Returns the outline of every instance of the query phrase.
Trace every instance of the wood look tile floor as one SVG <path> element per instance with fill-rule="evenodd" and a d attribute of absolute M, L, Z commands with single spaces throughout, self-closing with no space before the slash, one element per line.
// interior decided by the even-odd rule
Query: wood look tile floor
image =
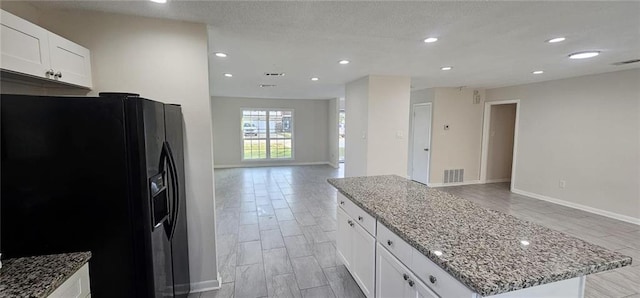
<path fill-rule="evenodd" d="M 215 169 L 218 263 L 223 284 L 220 290 L 190 294 L 192 298 L 236 297 L 365 297 L 344 266 L 340 264 L 335 255 L 336 206 L 335 201 L 336 190 L 325 181 L 331 177 L 341 177 L 344 171 L 326 166 L 296 166 L 292 167 L 273 167 L 222 169 Z M 635 262 L 632 266 L 588 276 L 585 297 L 640 297 L 640 226 L 627 223 L 547 202 L 511 193 L 507 182 L 491 184 L 445 187 L 440 189 L 465 198 L 488 208 L 514 215 L 519 218 L 537 223 L 633 257 Z"/>

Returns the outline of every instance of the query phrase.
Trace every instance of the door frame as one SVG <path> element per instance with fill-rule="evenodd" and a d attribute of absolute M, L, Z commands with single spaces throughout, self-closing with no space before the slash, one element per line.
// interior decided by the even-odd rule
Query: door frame
<path fill-rule="evenodd" d="M 415 121 L 415 108 L 419 106 L 430 106 L 430 127 L 428 136 L 429 144 L 428 158 L 427 173 L 427 182 L 429 182 L 430 178 L 431 159 L 432 147 L 432 142 L 433 120 L 433 102 L 428 102 L 424 103 L 414 103 L 412 107 L 411 122 L 411 143 L 410 147 L 411 153 L 411 168 L 410 177 L 412 181 L 413 178 L 414 154 L 413 156 L 414 148 L 414 143 Z"/>
<path fill-rule="evenodd" d="M 514 133 L 514 139 L 512 159 L 511 179 L 510 184 L 510 189 L 513 190 L 515 185 L 516 175 L 516 162 L 518 143 L 518 138 L 520 111 L 520 99 L 515 99 L 511 100 L 503 100 L 499 101 L 485 102 L 484 112 L 483 117 L 482 144 L 481 157 L 480 178 L 481 183 L 488 183 L 486 178 L 487 174 L 488 150 L 489 136 L 491 113 L 491 107 L 495 105 L 516 104 L 516 111 Z"/>

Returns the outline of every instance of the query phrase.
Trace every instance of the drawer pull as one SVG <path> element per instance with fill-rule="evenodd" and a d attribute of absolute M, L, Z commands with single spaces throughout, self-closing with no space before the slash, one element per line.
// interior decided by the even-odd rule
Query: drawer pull
<path fill-rule="evenodd" d="M 412 287 L 414 286 L 414 282 L 411 280 L 408 281 L 408 282 L 411 288 Z"/>
<path fill-rule="evenodd" d="M 435 284 L 437 280 L 435 276 L 431 275 L 429 277 L 429 281 L 433 284 Z"/>
<path fill-rule="evenodd" d="M 341 205 L 345 205 L 343 204 L 346 202 L 342 201 L 340 203 Z"/>
<path fill-rule="evenodd" d="M 363 219 L 363 217 L 362 216 L 358 216 L 358 220 L 362 221 Z"/>
<path fill-rule="evenodd" d="M 353 227 L 354 225 L 354 223 L 350 220 L 348 220 L 348 224 Z"/>
<path fill-rule="evenodd" d="M 409 276 L 407 274 L 403 274 L 403 277 L 405 281 L 408 280 Z"/>
<path fill-rule="evenodd" d="M 390 240 L 387 241 L 388 246 L 390 246 L 394 243 Z"/>

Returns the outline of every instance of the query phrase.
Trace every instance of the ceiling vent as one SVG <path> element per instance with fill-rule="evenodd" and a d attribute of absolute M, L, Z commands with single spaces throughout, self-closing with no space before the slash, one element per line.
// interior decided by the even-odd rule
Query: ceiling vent
<path fill-rule="evenodd" d="M 285 73 L 265 73 L 264 75 L 268 77 L 280 77 L 285 76 Z"/>
<path fill-rule="evenodd" d="M 272 84 L 259 84 L 259 87 L 263 88 L 276 87 L 276 85 Z"/>
<path fill-rule="evenodd" d="M 612 65 L 616 65 L 617 66 L 630 64 L 640 62 L 640 59 L 634 59 L 630 60 L 624 61 L 613 63 L 612 64 Z"/>

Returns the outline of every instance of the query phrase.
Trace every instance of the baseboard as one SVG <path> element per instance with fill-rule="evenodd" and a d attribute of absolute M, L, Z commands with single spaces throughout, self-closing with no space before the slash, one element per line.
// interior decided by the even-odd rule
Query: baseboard
<path fill-rule="evenodd" d="M 484 183 L 496 183 L 511 182 L 511 179 L 509 178 L 502 178 L 498 179 L 488 179 L 483 182 Z"/>
<path fill-rule="evenodd" d="M 209 291 L 216 290 L 221 288 L 222 281 L 219 272 L 217 275 L 217 279 L 215 280 L 211 280 L 199 282 L 195 282 L 190 284 L 190 293 L 196 293 Z"/>
<path fill-rule="evenodd" d="M 483 183 L 479 180 L 473 180 L 469 181 L 460 182 L 452 183 L 427 183 L 427 186 L 430 187 L 442 187 L 455 186 L 468 185 L 479 184 Z"/>
<path fill-rule="evenodd" d="M 260 167 L 264 167 L 285 166 L 293 166 L 316 165 L 324 165 L 335 166 L 328 162 L 289 162 L 267 163 L 260 163 L 246 162 L 248 163 L 233 165 L 214 165 L 214 168 L 218 169 L 227 168 L 237 168 Z"/>
<path fill-rule="evenodd" d="M 596 214 L 618 220 L 638 225 L 640 225 L 640 218 L 637 218 L 608 211 L 584 205 L 563 200 L 521 190 L 513 188 L 511 191 L 514 193 L 525 196 L 545 201 L 588 212 Z"/>

